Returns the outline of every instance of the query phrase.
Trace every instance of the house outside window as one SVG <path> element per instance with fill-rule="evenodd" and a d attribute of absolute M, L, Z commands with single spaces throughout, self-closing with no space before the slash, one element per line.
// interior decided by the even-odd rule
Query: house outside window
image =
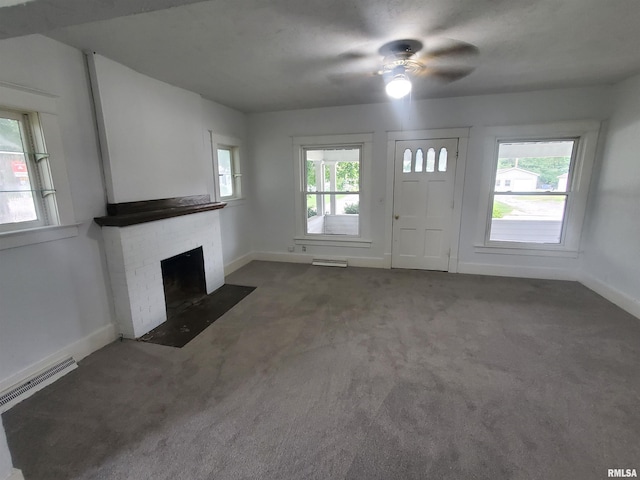
<path fill-rule="evenodd" d="M 600 123 L 593 121 L 577 121 L 542 125 L 493 127 L 486 129 L 486 161 L 491 170 L 486 215 L 486 227 L 483 234 L 484 242 L 475 248 L 476 252 L 562 256 L 577 257 Z M 483 207 L 479 213 L 485 213 Z"/>
<path fill-rule="evenodd" d="M 46 150 L 38 114 L 7 111 L 0 111 L 0 232 L 19 230 L 58 224 L 58 218 L 55 197 L 55 191 L 49 165 L 49 156 Z"/>

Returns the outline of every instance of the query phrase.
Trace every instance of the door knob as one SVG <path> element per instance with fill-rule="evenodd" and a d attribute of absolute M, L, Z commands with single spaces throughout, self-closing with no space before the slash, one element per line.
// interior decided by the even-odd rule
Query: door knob
<path fill-rule="evenodd" d="M 398 220 L 400 216 L 396 214 L 394 217 L 396 221 L 397 220 Z"/>

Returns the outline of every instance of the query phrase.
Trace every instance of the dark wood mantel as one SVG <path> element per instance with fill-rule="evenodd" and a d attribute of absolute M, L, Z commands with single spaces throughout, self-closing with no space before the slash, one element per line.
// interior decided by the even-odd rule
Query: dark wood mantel
<path fill-rule="evenodd" d="M 224 208 L 227 204 L 223 202 L 211 202 L 209 195 L 199 195 L 195 196 L 179 197 L 153 200 L 107 204 L 107 216 L 93 218 L 99 226 L 109 226 L 122 227 L 159 220 Z"/>

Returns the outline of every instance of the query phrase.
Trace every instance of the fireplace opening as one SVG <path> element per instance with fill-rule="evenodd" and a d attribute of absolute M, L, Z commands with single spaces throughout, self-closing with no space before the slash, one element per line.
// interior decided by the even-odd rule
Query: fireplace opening
<path fill-rule="evenodd" d="M 187 309 L 206 296 L 206 285 L 203 253 L 202 246 L 161 261 L 161 266 L 166 305 L 167 318 L 171 318 Z"/>

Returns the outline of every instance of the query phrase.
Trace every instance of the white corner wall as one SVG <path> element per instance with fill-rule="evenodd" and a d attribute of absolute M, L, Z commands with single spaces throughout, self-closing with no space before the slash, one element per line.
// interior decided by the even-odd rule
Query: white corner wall
<path fill-rule="evenodd" d="M 387 158 L 387 132 L 465 127 L 471 127 L 466 166 L 459 251 L 459 272 L 575 279 L 579 274 L 579 259 L 567 258 L 477 253 L 473 247 L 484 224 L 479 224 L 478 204 L 483 201 L 481 193 L 485 169 L 490 168 L 491 159 L 484 158 L 484 132 L 486 127 L 549 123 L 570 120 L 602 120 L 609 116 L 609 88 L 601 87 L 462 97 L 406 102 L 326 108 L 255 114 L 249 116 L 253 157 L 253 174 L 255 179 L 254 233 L 256 258 L 305 262 L 315 255 L 348 257 L 353 265 L 390 266 L 391 239 L 388 231 L 389 219 L 392 214 L 392 198 L 388 198 L 388 162 L 394 160 Z M 295 236 L 293 158 L 292 137 L 299 136 L 362 133 L 373 132 L 373 155 L 371 195 L 371 248 L 328 247 L 307 245 L 305 254 L 297 245 L 293 254 L 287 251 Z"/>
<path fill-rule="evenodd" d="M 252 207 L 254 186 L 253 181 L 250 147 L 248 132 L 248 120 L 245 114 L 203 98 L 203 129 L 206 157 L 210 165 L 213 165 L 210 131 L 215 135 L 235 138 L 240 141 L 240 156 L 242 179 L 242 199 L 229 202 L 225 208 L 219 211 L 221 228 L 222 254 L 226 274 L 234 270 L 251 260 L 251 253 L 253 249 L 253 230 Z M 211 180 L 213 183 L 213 170 L 211 170 Z M 209 191 L 213 191 L 212 184 Z"/>
<path fill-rule="evenodd" d="M 78 359 L 114 339 L 114 332 L 105 261 L 102 251 L 100 230 L 92 218 L 104 214 L 105 200 L 88 80 L 83 54 L 78 50 L 42 36 L 28 36 L 0 41 L 0 56 L 2 63 L 0 82 L 43 91 L 55 95 L 76 221 L 80 223 L 78 236 L 0 251 L 0 391 L 64 355 L 73 354 Z"/>
<path fill-rule="evenodd" d="M 242 261 L 252 251 L 251 238 L 250 188 L 248 183 L 251 178 L 247 137 L 247 120 L 245 114 L 202 98 L 198 94 L 161 82 L 97 54 L 91 54 L 90 61 L 94 93 L 97 97 L 98 122 L 101 134 L 108 200 L 113 203 L 206 194 L 215 199 L 210 133 L 238 138 L 242 143 L 241 156 L 245 197 L 243 201 L 229 203 L 220 213 L 223 261 L 226 266 Z"/>
<path fill-rule="evenodd" d="M 202 135 L 202 103 L 199 95 L 151 78 L 97 54 L 93 54 L 88 58 L 91 66 L 94 93 L 98 98 L 97 107 L 108 198 L 111 203 L 136 201 L 206 194 L 212 174 L 205 156 Z"/>
<path fill-rule="evenodd" d="M 614 110 L 608 125 L 606 142 L 602 157 L 598 161 L 596 174 L 592 182 L 587 220 L 583 236 L 583 283 L 636 316 L 640 317 L 640 130 L 640 74 L 615 86 Z"/>

